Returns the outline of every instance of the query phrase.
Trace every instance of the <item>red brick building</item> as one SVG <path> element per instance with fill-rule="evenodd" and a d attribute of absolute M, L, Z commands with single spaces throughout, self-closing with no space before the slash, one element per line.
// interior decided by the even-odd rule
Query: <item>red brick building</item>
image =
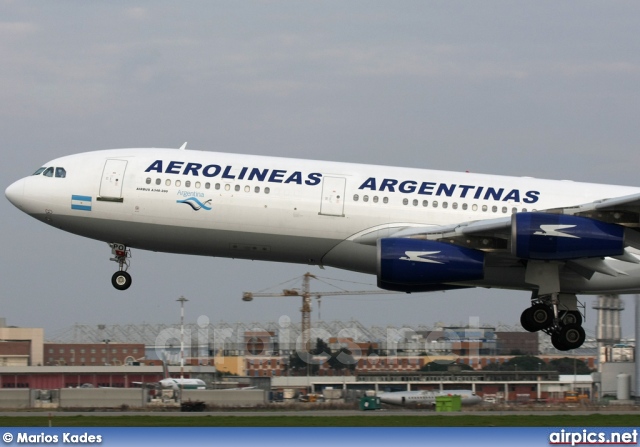
<path fill-rule="evenodd" d="M 145 344 L 119 343 L 72 344 L 66 343 L 44 343 L 44 364 L 48 366 L 90 366 L 119 365 L 132 364 L 145 357 Z"/>

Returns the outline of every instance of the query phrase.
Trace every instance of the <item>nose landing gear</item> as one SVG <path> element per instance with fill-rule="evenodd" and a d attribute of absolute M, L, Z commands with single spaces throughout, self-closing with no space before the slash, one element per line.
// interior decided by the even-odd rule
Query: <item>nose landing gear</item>
<path fill-rule="evenodd" d="M 131 275 L 127 272 L 129 265 L 128 257 L 129 259 L 131 256 L 131 251 L 124 244 L 114 243 L 110 243 L 109 246 L 111 247 L 113 256 L 110 260 L 118 263 L 119 269 L 112 277 L 111 282 L 114 288 L 122 291 L 126 290 L 131 286 L 132 280 Z"/>

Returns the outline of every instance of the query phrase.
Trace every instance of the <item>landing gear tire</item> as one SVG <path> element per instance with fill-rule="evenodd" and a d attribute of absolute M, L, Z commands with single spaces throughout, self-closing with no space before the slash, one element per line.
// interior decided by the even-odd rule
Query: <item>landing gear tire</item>
<path fill-rule="evenodd" d="M 581 325 L 583 321 L 581 313 L 578 311 L 567 311 L 564 316 L 563 315 L 562 321 L 564 325 L 574 324 Z"/>
<path fill-rule="evenodd" d="M 124 271 L 118 271 L 113 275 L 111 280 L 113 287 L 117 289 L 122 291 L 126 290 L 131 286 L 132 280 L 131 275 Z"/>
<path fill-rule="evenodd" d="M 521 315 L 521 324 L 526 331 L 535 332 L 550 327 L 553 323 L 553 316 L 552 309 L 548 306 L 542 303 L 538 303 L 526 309 Z"/>
<path fill-rule="evenodd" d="M 551 335 L 551 341 L 553 346 L 560 351 L 566 351 L 579 348 L 584 343 L 586 336 L 584 329 L 578 324 L 572 323 L 574 324 L 568 324 L 562 327 Z"/>
<path fill-rule="evenodd" d="M 522 313 L 520 318 L 520 322 L 522 326 L 526 331 L 531 332 L 535 332 L 539 330 L 533 324 L 531 320 L 531 308 L 526 308 Z"/>

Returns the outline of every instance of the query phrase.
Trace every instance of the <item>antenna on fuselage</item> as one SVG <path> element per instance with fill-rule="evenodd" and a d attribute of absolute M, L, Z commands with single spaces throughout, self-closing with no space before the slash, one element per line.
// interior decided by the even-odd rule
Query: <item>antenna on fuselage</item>
<path fill-rule="evenodd" d="M 187 142 L 186 142 L 178 149 L 181 150 L 186 150 Z"/>

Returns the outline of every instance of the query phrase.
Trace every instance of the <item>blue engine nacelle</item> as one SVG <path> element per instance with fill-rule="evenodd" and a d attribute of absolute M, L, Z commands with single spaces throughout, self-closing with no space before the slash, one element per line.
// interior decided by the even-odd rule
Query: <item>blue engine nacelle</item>
<path fill-rule="evenodd" d="M 401 238 L 387 238 L 378 240 L 378 287 L 389 290 L 412 292 L 443 290 L 457 287 L 444 284 L 484 279 L 484 252 L 441 242 Z"/>
<path fill-rule="evenodd" d="M 618 225 L 578 216 L 541 213 L 517 213 L 512 216 L 512 233 L 511 246 L 512 254 L 523 259 L 546 260 L 565 260 L 594 257 L 618 256 L 623 254 L 625 246 L 624 241 L 624 227 Z"/>

